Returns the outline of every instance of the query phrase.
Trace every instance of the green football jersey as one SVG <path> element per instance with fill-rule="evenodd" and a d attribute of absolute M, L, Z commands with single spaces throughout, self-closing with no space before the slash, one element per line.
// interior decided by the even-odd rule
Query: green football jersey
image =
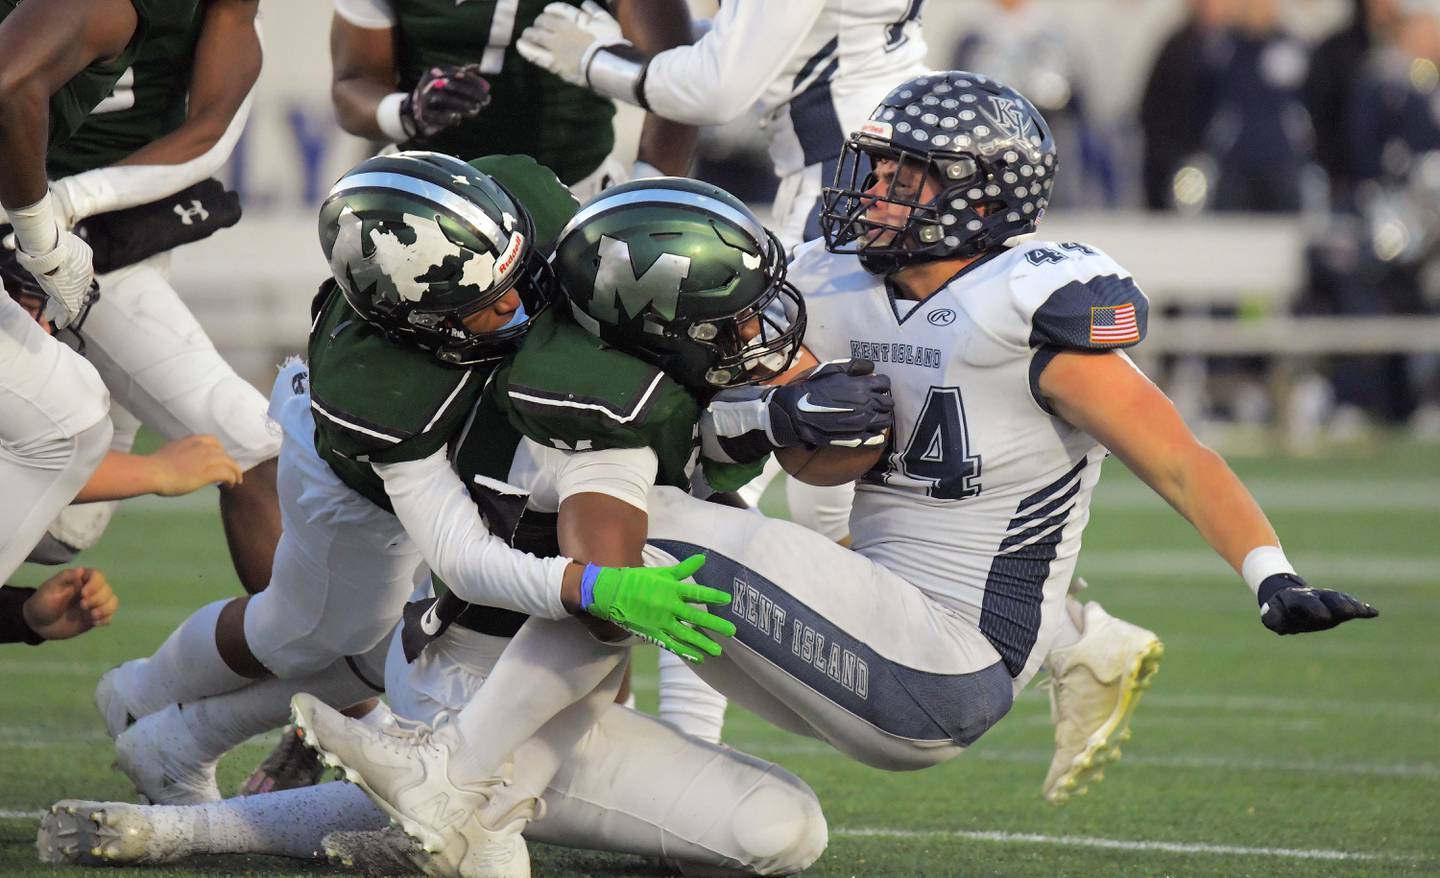
<path fill-rule="evenodd" d="M 701 408 L 694 396 L 660 369 L 607 345 L 554 308 L 537 320 L 517 354 L 497 373 L 494 384 L 500 407 L 523 434 L 542 445 L 578 451 L 650 447 L 660 459 L 656 483 L 688 489 L 698 450 L 698 421 Z"/>
<path fill-rule="evenodd" d="M 150 35 L 157 29 L 188 27 L 195 17 L 198 0 L 131 0 L 137 13 L 137 26 L 131 40 L 120 54 L 113 58 L 92 63 L 69 81 L 50 98 L 48 147 L 52 149 L 63 143 L 79 129 L 91 112 L 116 90 L 117 85 L 130 69 Z M 15 10 L 25 0 L 0 0 L 0 21 Z"/>
<path fill-rule="evenodd" d="M 440 362 L 431 352 L 392 342 L 355 312 L 332 279 L 320 289 L 308 347 L 312 407 L 316 418 L 316 450 L 344 483 L 384 509 L 392 509 L 381 480 L 370 464 L 419 460 L 446 446 L 473 411 L 495 363 L 460 368 Z M 548 255 L 557 236 L 578 205 L 552 172 L 527 156 L 493 156 L 471 162 L 476 168 L 494 177 L 528 210 L 534 223 L 537 251 Z"/>
<path fill-rule="evenodd" d="M 614 146 L 612 103 L 583 88 L 576 87 L 524 59 L 513 46 L 525 28 L 529 26 L 550 0 L 388 0 L 395 16 L 395 41 L 400 90 L 411 91 L 429 67 L 478 63 L 491 86 L 491 103 L 476 117 L 429 138 L 416 138 L 401 146 L 407 149 L 432 149 L 468 159 L 496 153 L 527 154 L 554 170 L 568 186 L 595 171 Z M 578 6 L 581 0 L 567 0 Z"/>
<path fill-rule="evenodd" d="M 52 179 L 112 164 L 149 143 L 175 131 L 187 117 L 187 96 L 192 76 L 195 49 L 204 17 L 206 3 L 191 1 L 188 16 L 179 6 L 175 15 L 151 23 L 150 29 L 131 65 L 124 72 L 111 93 L 92 110 L 79 127 L 64 143 L 50 150 L 47 156 L 47 170 Z"/>

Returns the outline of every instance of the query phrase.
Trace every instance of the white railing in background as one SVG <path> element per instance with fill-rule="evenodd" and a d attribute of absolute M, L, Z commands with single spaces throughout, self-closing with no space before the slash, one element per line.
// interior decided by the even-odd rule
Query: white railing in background
<path fill-rule="evenodd" d="M 1145 363 L 1161 354 L 1273 354 L 1289 358 L 1345 353 L 1440 351 L 1440 317 L 1290 317 L 1289 308 L 1304 283 L 1302 231 L 1296 219 L 1240 216 L 1189 218 L 1143 213 L 1072 213 L 1047 216 L 1041 237 L 1059 241 L 1080 241 L 1100 248 L 1132 272 L 1153 303 L 1149 340 L 1136 352 Z M 240 225 L 175 253 L 174 283 L 222 351 L 245 377 L 265 387 L 284 354 L 303 351 L 309 320 L 308 306 L 318 284 L 328 276 L 312 220 L 248 215 Z M 1171 302 L 1197 314 L 1210 304 L 1260 304 L 1265 316 L 1232 320 L 1193 316 L 1165 319 L 1155 312 Z"/>

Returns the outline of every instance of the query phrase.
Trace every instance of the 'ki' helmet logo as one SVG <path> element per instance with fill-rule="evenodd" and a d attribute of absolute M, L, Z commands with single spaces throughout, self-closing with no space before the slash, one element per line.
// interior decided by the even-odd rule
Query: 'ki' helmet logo
<path fill-rule="evenodd" d="M 1004 97 L 992 95 L 988 98 L 992 107 L 987 114 L 997 130 L 1005 135 L 1008 139 L 1027 143 L 1032 132 L 1033 122 L 1028 115 L 1019 107 L 1015 101 Z"/>

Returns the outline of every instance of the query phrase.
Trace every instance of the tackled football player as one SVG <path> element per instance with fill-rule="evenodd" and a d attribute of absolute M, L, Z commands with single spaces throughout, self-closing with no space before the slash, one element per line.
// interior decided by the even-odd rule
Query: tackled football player
<path fill-rule="evenodd" d="M 368 160 L 340 179 L 322 207 L 320 237 L 334 274 L 315 299 L 308 365 L 295 359 L 280 371 L 269 410 L 284 432 L 278 479 L 285 526 L 270 583 L 259 596 L 212 603 L 187 619 L 151 657 L 128 662 L 101 678 L 96 703 L 117 746 L 118 764 L 152 802 L 179 803 L 220 799 L 214 778 L 215 759 L 248 737 L 284 723 L 290 694 L 306 690 L 343 707 L 379 692 L 386 637 L 397 622 L 422 559 L 464 596 L 554 620 L 578 611 L 582 566 L 565 558 L 539 558 L 511 549 L 488 531 L 473 504 L 441 534 L 430 520 L 407 518 L 398 499 L 448 481 L 463 497 L 464 487 L 449 468 L 443 451 L 469 415 L 500 359 L 519 342 L 550 294 L 543 255 L 576 203 L 552 173 L 524 157 L 490 157 L 478 163 L 507 182 L 442 153 L 408 153 Z M 604 595 L 623 602 L 652 588 L 682 590 L 668 571 L 606 569 Z"/>
<path fill-rule="evenodd" d="M 585 207 L 562 238 L 559 272 L 574 304 L 542 313 L 517 353 L 496 371 L 451 452 L 469 496 L 436 454 L 436 483 L 390 497 L 401 520 L 427 520 L 451 534 L 478 503 L 491 530 L 539 556 L 564 552 L 616 564 L 638 561 L 644 538 L 646 493 L 657 481 L 688 491 L 694 481 L 700 401 L 785 369 L 798 347 L 804 307 L 784 281 L 784 253 L 740 203 L 719 190 L 693 181 L 660 180 L 617 187 Z M 327 839 L 324 847 L 353 862 L 377 866 L 376 852 L 412 858 L 441 873 L 490 874 L 523 871 L 524 849 L 518 833 L 543 809 L 548 815 L 527 832 L 546 842 L 654 855 L 772 874 L 802 869 L 823 851 L 826 831 L 814 793 L 782 769 L 678 733 L 662 722 L 610 706 L 620 675 L 617 661 L 574 709 L 555 719 L 517 749 L 507 782 L 476 787 L 486 806 L 471 827 L 474 801 L 458 801 L 447 812 L 464 844 L 434 846 L 444 854 L 434 860 L 385 836 Z M 314 816 L 344 814 L 354 829 L 374 825 L 374 810 L 354 808 L 343 788 L 327 786 L 194 809 L 145 809 L 115 804 L 62 802 L 47 820 L 41 846 L 57 859 L 83 859 L 97 846 L 108 861 L 162 860 L 209 850 L 244 850 L 309 855 L 327 831 L 347 824 Z M 491 607 L 465 606 L 446 597 L 407 608 L 406 629 L 393 639 L 386 671 L 387 690 L 398 714 L 427 722 L 465 707 L 514 632 L 550 623 Z M 823 441 L 861 442 L 881 436 L 890 419 L 885 381 L 832 367 L 799 384 L 805 393 L 748 395 L 757 430 L 776 432 Z M 643 620 L 632 607 L 627 623 L 698 660 L 714 645 L 662 620 Z M 701 462 L 708 483 L 743 482 L 755 469 Z M 687 807 L 685 793 L 699 779 L 720 805 L 700 816 Z M 808 422 L 794 423 L 785 407 L 804 395 L 827 405 Z M 448 539 L 431 563 L 447 578 L 463 542 Z M 135 828 L 109 840 L 95 837 L 106 820 Z M 437 723 L 436 737 L 451 738 L 465 725 Z M 380 730 L 378 746 L 408 737 Z M 272 829 L 241 834 L 238 822 Z M 593 680 L 590 669 L 574 665 L 569 672 Z M 526 685 L 554 685 L 539 677 Z"/>
<path fill-rule="evenodd" d="M 790 524 L 702 504 L 666 486 L 650 492 L 647 558 L 662 560 L 705 551 L 708 561 L 695 579 L 734 592 L 731 605 L 715 611 L 738 628 L 723 654 L 696 667 L 717 689 L 780 727 L 821 739 L 858 761 L 889 770 L 920 769 L 957 756 L 1007 713 L 1015 694 L 1044 665 L 1052 674 L 1058 749 L 1043 791 L 1060 802 L 1097 778 L 1160 656 L 1158 638 L 1069 595 L 1089 503 L 1108 446 L 1181 512 L 1255 592 L 1265 627 L 1281 634 L 1319 631 L 1377 611 L 1342 592 L 1310 587 L 1294 573 L 1260 509 L 1222 460 L 1195 440 L 1164 396 L 1118 351 L 1143 337 L 1146 302 L 1130 275 L 1094 248 L 1075 243 L 1005 242 L 1039 222 L 1055 170 L 1055 145 L 1038 111 L 1021 95 L 980 75 L 949 71 L 919 77 L 897 87 L 846 144 L 842 184 L 827 193 L 825 246 L 803 247 L 792 264 L 792 278 L 810 299 L 807 344 L 820 356 L 875 351 L 895 390 L 896 422 L 890 448 L 857 490 L 852 551 Z M 462 796 L 445 764 L 498 771 L 518 740 L 528 739 L 547 699 L 553 716 L 575 702 L 562 687 L 531 687 L 523 713 L 510 710 L 518 694 L 465 725 L 465 753 L 432 736 L 407 754 L 428 793 Z M 319 742 L 365 780 L 372 796 L 427 835 L 429 820 L 386 778 L 397 776 L 393 747 L 383 763 L 367 758 L 364 729 L 337 722 L 322 729 Z M 532 675 L 562 674 L 578 665 L 579 637 L 561 645 L 526 629 L 516 638 L 462 718 L 490 695 L 501 695 L 512 662 Z"/>

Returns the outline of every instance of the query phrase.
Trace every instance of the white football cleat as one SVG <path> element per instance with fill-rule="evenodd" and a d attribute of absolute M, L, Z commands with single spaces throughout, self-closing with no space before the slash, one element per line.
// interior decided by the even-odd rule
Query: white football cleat
<path fill-rule="evenodd" d="M 1051 652 L 1045 663 L 1051 674 L 1046 683 L 1050 690 L 1052 723 L 1055 727 L 1056 751 L 1043 786 L 1043 797 L 1058 805 L 1087 791 L 1089 784 L 1103 779 L 1103 767 L 1121 758 L 1119 743 L 1130 739 L 1129 723 L 1141 692 L 1149 686 L 1163 654 L 1163 645 L 1154 633 L 1109 615 L 1097 602 L 1088 602 L 1084 608 L 1084 626 L 1081 638 L 1070 646 Z"/>
<path fill-rule="evenodd" d="M 305 692 L 292 698 L 292 720 L 304 741 L 319 752 L 326 764 L 342 769 L 345 779 L 357 784 L 430 856 L 432 873 L 477 878 L 530 878 L 528 851 L 520 832 L 544 810 L 541 800 L 531 797 L 499 814 L 485 813 L 492 800 L 510 781 L 500 777 L 461 787 L 450 780 L 448 770 L 453 750 L 459 745 L 459 733 L 445 720 L 436 730 L 413 722 L 378 728 L 348 718 Z"/>
<path fill-rule="evenodd" d="M 216 780 L 216 762 L 205 758 L 185 723 L 180 705 L 173 705 L 140 719 L 116 739 L 116 766 L 131 779 L 137 791 L 153 805 L 187 805 L 218 801 L 222 798 Z"/>
<path fill-rule="evenodd" d="M 40 860 L 47 863 L 85 865 L 153 864 L 173 862 L 188 855 L 191 835 L 183 821 L 168 810 L 125 803 L 75 800 L 61 800 L 50 807 L 41 820 L 36 842 Z"/>
<path fill-rule="evenodd" d="M 105 726 L 107 733 L 113 742 L 116 738 L 139 718 L 133 714 L 130 707 L 118 690 L 118 680 L 125 665 L 120 665 L 106 672 L 100 679 L 95 689 L 94 700 Z"/>

